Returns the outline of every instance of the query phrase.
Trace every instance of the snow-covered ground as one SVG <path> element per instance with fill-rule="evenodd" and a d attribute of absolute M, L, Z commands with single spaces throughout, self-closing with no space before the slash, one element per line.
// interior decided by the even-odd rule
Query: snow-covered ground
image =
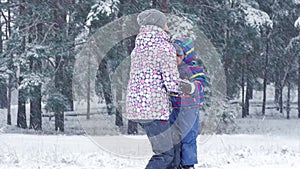
<path fill-rule="evenodd" d="M 148 140 L 141 130 L 139 136 L 132 136 L 126 135 L 126 127 L 119 128 L 114 125 L 115 115 L 109 116 L 105 113 L 94 107 L 91 113 L 97 113 L 91 116 L 91 120 L 86 120 L 84 116 L 77 117 L 73 116 L 65 116 L 65 133 L 58 133 L 54 131 L 54 117 L 50 121 L 48 117 L 43 117 L 43 131 L 41 132 L 25 129 L 20 129 L 16 127 L 16 115 L 17 107 L 12 105 L 12 126 L 6 125 L 6 110 L 0 109 L 0 169 L 143 169 L 147 163 L 152 154 L 150 144 Z M 198 140 L 198 157 L 199 163 L 195 168 L 218 169 L 300 169 L 300 119 L 297 118 L 297 111 L 294 107 L 291 112 L 291 119 L 287 120 L 285 111 L 281 115 L 275 108 L 267 109 L 265 116 L 261 116 L 261 107 L 256 105 L 260 100 L 261 92 L 255 92 L 254 98 L 251 102 L 250 116 L 244 119 L 240 119 L 241 109 L 238 103 L 231 105 L 230 109 L 236 113 L 235 123 L 227 126 L 225 134 L 221 135 L 199 135 Z M 268 107 L 274 106 L 272 102 L 272 88 L 268 93 Z M 84 135 L 85 131 L 88 131 L 89 135 Z M 293 102 L 296 96 L 293 95 Z"/>
<path fill-rule="evenodd" d="M 145 136 L 103 136 L 96 138 L 91 138 L 84 136 L 69 136 L 57 135 L 53 136 L 37 135 L 7 134 L 0 134 L 0 168 L 3 169 L 64 169 L 143 169 L 151 155 L 150 145 Z M 257 135 L 214 135 L 212 136 L 198 136 L 198 147 L 199 163 L 195 168 L 220 169 L 300 169 L 300 139 L 299 135 L 291 136 Z M 110 151 L 96 144 L 93 140 L 97 140 L 104 143 L 110 143 Z"/>
<path fill-rule="evenodd" d="M 31 130 L 22 130 L 15 127 L 5 125 L 5 110 L 0 110 L 1 117 L 0 144 L 0 169 L 95 169 L 140 169 L 144 168 L 152 154 L 150 145 L 145 135 L 133 136 L 123 135 L 114 125 L 113 117 L 105 116 L 99 116 L 98 120 L 92 121 L 88 128 L 94 130 L 102 129 L 93 136 L 77 135 L 83 132 L 78 121 L 84 122 L 84 120 L 79 120 L 75 117 L 66 117 L 66 130 L 76 130 L 67 134 L 55 133 L 53 126 L 53 120 L 49 121 L 48 118 L 44 118 L 44 127 L 46 131 L 37 133 Z M 195 168 L 220 169 L 300 169 L 300 120 L 296 118 L 287 120 L 277 112 L 273 112 L 275 118 L 270 117 L 270 111 L 267 111 L 267 115 L 265 118 L 254 116 L 244 119 L 237 118 L 230 135 L 200 135 L 198 138 L 198 155 L 199 163 Z M 95 124 L 102 121 L 100 126 Z"/>

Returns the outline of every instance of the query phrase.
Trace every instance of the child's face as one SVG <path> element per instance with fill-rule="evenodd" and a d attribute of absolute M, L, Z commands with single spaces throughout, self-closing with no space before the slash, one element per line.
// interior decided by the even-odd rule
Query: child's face
<path fill-rule="evenodd" d="M 178 54 L 176 58 L 177 62 L 177 65 L 181 65 L 183 60 L 183 56 L 179 55 Z"/>

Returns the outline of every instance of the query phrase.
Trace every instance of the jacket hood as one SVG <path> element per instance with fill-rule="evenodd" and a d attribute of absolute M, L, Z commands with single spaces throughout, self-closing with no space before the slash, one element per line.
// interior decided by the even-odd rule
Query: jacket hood
<path fill-rule="evenodd" d="M 182 49 L 185 56 L 184 57 L 183 61 L 188 64 L 192 64 L 192 62 L 193 62 L 195 58 L 194 43 L 192 39 L 190 38 L 179 38 L 175 39 L 174 43 L 179 45 Z"/>
<path fill-rule="evenodd" d="M 153 48 L 154 48 L 159 45 L 166 42 L 170 43 L 170 36 L 161 28 L 157 26 L 153 25 L 144 25 L 140 27 L 140 32 L 137 36 L 135 43 L 135 50 L 138 52 L 142 52 L 140 51 L 147 50 Z"/>

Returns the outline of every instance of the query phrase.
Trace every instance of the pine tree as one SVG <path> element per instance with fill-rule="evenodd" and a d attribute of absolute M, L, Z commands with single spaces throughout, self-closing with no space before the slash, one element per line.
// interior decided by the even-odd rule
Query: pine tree
<path fill-rule="evenodd" d="M 26 92 L 26 87 L 22 88 L 22 83 L 24 79 L 24 75 L 26 70 L 26 63 L 22 62 L 22 60 L 20 60 L 20 75 L 18 79 L 18 84 L 19 86 L 18 91 L 19 89 L 18 100 L 18 109 L 17 122 L 17 126 L 21 128 L 27 128 L 26 115 L 26 103 L 27 97 Z M 19 16 L 21 16 L 25 15 L 26 9 L 25 2 L 26 4 L 25 0 L 20 0 L 19 3 L 20 4 L 19 9 Z M 20 51 L 17 52 L 17 54 L 21 55 L 25 52 L 25 48 L 26 42 L 25 36 L 24 34 L 21 38 L 21 45 L 20 43 L 21 48 Z M 19 28 L 20 30 L 24 29 L 26 25 L 22 25 L 20 24 Z M 18 38 L 20 37 L 15 37 Z"/>
<path fill-rule="evenodd" d="M 0 60 L 0 109 L 7 108 L 7 92 L 6 77 L 4 76 L 3 75 L 5 71 L 4 64 L 4 58 L 1 57 Z M 0 54 L 2 57 L 3 51 L 3 25 L 1 21 L 0 26 Z M 0 16 L 0 20 L 2 20 L 2 16 Z M 1 6 L 1 1 L 0 4 Z"/>
<path fill-rule="evenodd" d="M 41 52 L 39 48 L 35 48 L 32 52 L 35 54 L 28 57 L 29 63 L 29 70 L 30 74 L 34 77 L 36 77 L 36 83 L 30 86 L 29 92 L 30 94 L 30 123 L 29 128 L 32 128 L 36 130 L 42 130 L 42 93 L 41 88 L 42 84 L 42 80 L 40 80 L 42 77 L 42 63 L 41 56 Z M 30 29 L 28 40 L 28 42 L 31 46 L 35 45 L 41 44 L 43 37 L 43 29 L 44 25 L 41 23 L 32 23 L 36 26 L 35 27 Z M 30 2 L 31 7 L 32 5 L 30 13 L 31 18 L 37 19 L 39 10 L 41 10 L 43 5 L 40 0 L 35 0 Z"/>
<path fill-rule="evenodd" d="M 271 43 L 273 44 L 271 48 L 272 56 L 271 60 L 271 64 L 274 66 L 273 73 L 277 91 L 276 91 L 278 98 L 275 99 L 278 100 L 280 113 L 283 113 L 283 104 L 282 95 L 283 95 L 282 91 L 286 83 L 286 77 L 288 72 L 287 72 L 289 65 L 288 61 L 287 63 L 288 58 L 284 57 L 285 49 L 292 38 L 297 36 L 297 32 L 292 23 L 296 18 L 296 7 L 292 1 L 282 2 L 277 0 L 273 8 L 274 12 L 274 23 L 273 32 L 271 36 Z"/>

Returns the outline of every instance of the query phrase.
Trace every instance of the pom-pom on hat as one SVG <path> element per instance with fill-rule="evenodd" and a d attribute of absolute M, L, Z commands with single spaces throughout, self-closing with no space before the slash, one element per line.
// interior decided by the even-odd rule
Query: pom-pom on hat
<path fill-rule="evenodd" d="M 195 58 L 194 42 L 193 41 L 191 38 L 176 38 L 174 41 L 174 43 L 179 45 L 182 48 L 185 58 L 182 60 L 186 63 L 191 63 Z"/>
<path fill-rule="evenodd" d="M 140 26 L 145 25 L 154 25 L 159 27 L 163 29 L 167 22 L 167 18 L 166 17 L 163 13 L 158 10 L 154 9 L 150 9 L 142 12 L 137 16 L 137 21 Z"/>

